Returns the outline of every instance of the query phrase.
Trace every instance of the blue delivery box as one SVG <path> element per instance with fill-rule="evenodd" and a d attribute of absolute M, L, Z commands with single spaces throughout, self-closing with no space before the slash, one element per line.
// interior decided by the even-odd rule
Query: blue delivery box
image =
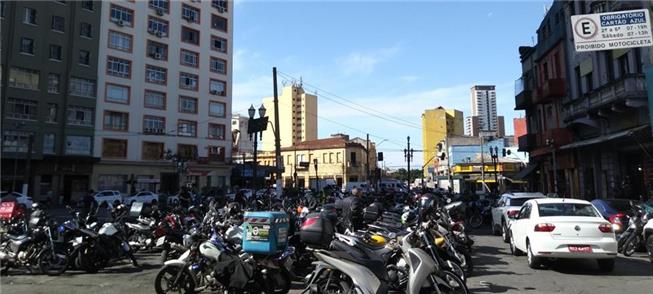
<path fill-rule="evenodd" d="M 243 232 L 244 232 L 242 244 L 243 251 L 254 254 L 273 255 L 286 248 L 288 235 L 289 219 L 285 212 L 278 212 L 245 212 L 243 226 Z"/>

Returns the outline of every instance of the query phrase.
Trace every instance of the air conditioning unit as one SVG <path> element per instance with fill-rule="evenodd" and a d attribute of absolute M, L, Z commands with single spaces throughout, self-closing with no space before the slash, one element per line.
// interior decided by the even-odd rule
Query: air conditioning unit
<path fill-rule="evenodd" d="M 123 27 L 125 25 L 123 20 L 118 20 L 115 22 L 118 26 Z"/>
<path fill-rule="evenodd" d="M 159 16 L 163 16 L 164 14 L 164 10 L 161 8 L 157 8 L 156 10 L 156 14 Z"/>
<path fill-rule="evenodd" d="M 156 31 L 155 35 L 160 38 L 164 35 L 163 34 L 161 31 Z"/>
<path fill-rule="evenodd" d="M 210 90 L 210 93 L 213 94 L 217 95 L 219 92 L 216 90 Z"/>
<path fill-rule="evenodd" d="M 162 54 L 158 53 L 153 53 L 153 57 L 158 60 L 162 59 Z"/>

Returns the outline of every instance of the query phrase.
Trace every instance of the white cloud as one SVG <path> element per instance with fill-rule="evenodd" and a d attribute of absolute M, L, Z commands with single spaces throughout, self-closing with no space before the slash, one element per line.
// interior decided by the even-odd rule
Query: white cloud
<path fill-rule="evenodd" d="M 272 96 L 272 76 L 261 75 L 259 76 L 255 76 L 243 81 L 234 81 L 233 85 L 232 102 L 232 110 L 233 114 L 245 114 L 251 104 L 258 105 L 262 103 L 262 98 Z"/>
<path fill-rule="evenodd" d="M 399 50 L 399 46 L 394 46 L 389 48 L 385 48 L 369 52 L 351 52 L 346 56 L 335 59 L 336 61 L 342 69 L 346 75 L 358 74 L 368 75 L 373 72 L 378 64 L 392 57 L 397 54 Z"/>

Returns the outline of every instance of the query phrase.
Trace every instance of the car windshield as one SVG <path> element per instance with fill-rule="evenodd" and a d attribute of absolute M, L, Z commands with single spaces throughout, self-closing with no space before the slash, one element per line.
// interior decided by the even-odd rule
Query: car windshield
<path fill-rule="evenodd" d="M 521 206 L 527 201 L 533 199 L 542 198 L 540 197 L 533 197 L 531 198 L 518 198 L 510 199 L 509 206 Z"/>
<path fill-rule="evenodd" d="M 547 203 L 538 205 L 539 217 L 569 216 L 592 217 L 599 217 L 599 216 L 594 208 L 591 204 L 575 203 Z"/>

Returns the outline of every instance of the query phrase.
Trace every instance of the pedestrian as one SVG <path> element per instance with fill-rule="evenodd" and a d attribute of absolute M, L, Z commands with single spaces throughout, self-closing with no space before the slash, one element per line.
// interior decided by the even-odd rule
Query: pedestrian
<path fill-rule="evenodd" d="M 359 188 L 353 188 L 350 196 L 342 200 L 342 209 L 343 225 L 352 232 L 354 232 L 362 228 L 363 213 L 362 192 Z"/>
<path fill-rule="evenodd" d="M 191 203 L 192 199 L 190 192 L 189 192 L 187 187 L 182 187 L 182 189 L 180 193 L 179 194 L 179 205 L 183 207 L 183 208 L 187 210 L 189 207 Z"/>
<path fill-rule="evenodd" d="M 243 190 L 238 190 L 235 195 L 234 198 L 234 202 L 238 203 L 240 206 L 244 208 L 246 204 L 247 200 L 244 194 Z"/>
<path fill-rule="evenodd" d="M 84 220 L 87 216 L 92 214 L 93 210 L 97 205 L 97 203 L 94 197 L 94 190 L 90 189 L 87 193 L 82 200 L 82 208 L 81 215 Z"/>

